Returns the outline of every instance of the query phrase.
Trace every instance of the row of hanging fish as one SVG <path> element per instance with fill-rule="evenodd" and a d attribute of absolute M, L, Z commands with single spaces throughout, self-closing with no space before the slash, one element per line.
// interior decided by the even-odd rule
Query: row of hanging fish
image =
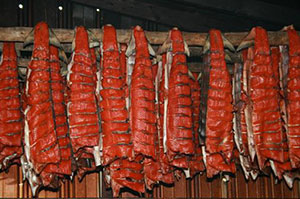
<path fill-rule="evenodd" d="M 177 27 L 170 30 L 167 38 L 156 54 L 149 44 L 142 28 L 137 25 L 132 31 L 132 35 L 129 44 L 118 44 L 116 31 L 112 25 L 104 25 L 102 41 L 97 41 L 93 33 L 80 26 L 75 29 L 71 60 L 66 68 L 61 66 L 60 59 L 67 63 L 59 41 L 46 23 L 40 22 L 25 40 L 24 45 L 34 44 L 31 61 L 28 66 L 24 85 L 18 82 L 17 56 L 13 42 L 4 44 L 0 68 L 0 169 L 5 170 L 12 164 L 21 162 L 24 179 L 28 180 L 35 195 L 42 186 L 58 188 L 61 180 L 72 178 L 76 173 L 81 180 L 86 173 L 103 169 L 106 184 L 112 188 L 114 196 L 118 196 L 124 186 L 142 194 L 159 182 L 171 184 L 183 174 L 188 178 L 205 171 L 208 178 L 219 174 L 236 173 L 236 163 L 240 163 L 248 180 L 250 174 L 254 180 L 269 165 L 278 179 L 284 178 L 290 187 L 297 176 L 300 165 L 300 117 L 299 112 L 300 72 L 300 40 L 296 31 L 291 27 L 286 28 L 289 38 L 289 46 L 269 47 L 266 31 L 259 27 L 254 28 L 237 49 L 242 56 L 242 63 L 234 63 L 234 75 L 229 74 L 227 62 L 228 55 L 226 50 L 235 51 L 235 49 L 219 30 L 210 30 L 204 48 L 204 66 L 201 73 L 193 73 L 188 70 L 187 61 L 189 49 Z"/>

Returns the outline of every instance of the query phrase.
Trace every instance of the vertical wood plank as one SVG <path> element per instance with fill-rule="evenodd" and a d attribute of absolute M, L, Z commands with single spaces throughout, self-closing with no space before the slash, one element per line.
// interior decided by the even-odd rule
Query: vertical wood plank
<path fill-rule="evenodd" d="M 41 198 L 46 198 L 47 194 L 46 195 L 46 190 L 42 190 L 38 193 L 38 197 Z"/>
<path fill-rule="evenodd" d="M 162 197 L 165 198 L 173 198 L 175 197 L 173 193 L 174 185 L 164 185 L 163 188 L 162 193 L 163 193 Z M 176 184 L 176 180 L 175 183 L 173 184 Z"/>
<path fill-rule="evenodd" d="M 275 176 L 271 175 L 271 179 L 272 193 L 272 197 L 275 198 L 282 198 L 283 196 L 282 188 L 281 183 L 277 183 L 276 185 L 274 177 Z"/>
<path fill-rule="evenodd" d="M 257 181 L 252 180 L 252 181 L 256 188 L 256 197 L 259 198 L 264 198 L 265 196 L 263 189 L 260 188 L 264 185 L 262 183 L 263 181 L 261 175 L 260 177 L 255 180 Z M 251 189 L 249 189 L 249 192 L 251 192 Z"/>
<path fill-rule="evenodd" d="M 299 178 L 298 181 L 297 179 L 295 183 L 294 181 L 294 188 L 293 186 L 294 192 L 294 198 L 300 198 L 300 183 Z"/>
<path fill-rule="evenodd" d="M 247 197 L 251 198 L 255 198 L 259 197 L 259 195 L 258 190 L 256 185 L 257 185 L 255 181 L 254 181 L 250 178 L 247 184 Z M 259 180 L 258 178 L 257 181 Z"/>
<path fill-rule="evenodd" d="M 193 196 L 194 192 L 192 189 L 192 179 L 186 179 L 186 196 L 184 197 L 191 198 Z"/>
<path fill-rule="evenodd" d="M 214 198 L 221 198 L 222 196 L 222 178 L 220 176 L 216 176 L 210 183 L 210 192 L 211 190 L 210 196 Z"/>
<path fill-rule="evenodd" d="M 18 167 L 18 198 L 23 198 L 24 196 L 24 188 L 23 175 L 21 167 Z"/>
<path fill-rule="evenodd" d="M 231 177 L 228 183 L 228 198 L 234 198 L 238 197 L 236 195 L 236 176 L 232 178 Z"/>
<path fill-rule="evenodd" d="M 3 198 L 4 198 L 4 189 L 5 191 L 4 187 L 4 183 L 5 179 L 4 180 L 5 175 L 4 177 L 4 172 L 1 172 L 0 175 L 0 197 Z"/>
<path fill-rule="evenodd" d="M 236 173 L 235 185 L 236 189 L 236 197 L 239 198 L 246 198 L 247 196 L 248 187 L 247 183 L 248 183 L 245 179 L 245 178 L 241 170 L 237 170 L 239 171 Z"/>
<path fill-rule="evenodd" d="M 199 185 L 200 183 L 199 189 L 200 187 L 200 194 L 199 192 L 200 197 L 206 198 L 210 197 L 210 182 L 207 181 L 206 175 L 202 175 L 201 177 L 200 175 L 200 181 Z"/>
<path fill-rule="evenodd" d="M 81 182 L 79 181 L 77 177 L 76 176 L 74 180 L 75 186 L 75 196 L 73 197 L 86 197 L 86 175 L 82 180 Z"/>
<path fill-rule="evenodd" d="M 264 187 L 265 197 L 267 198 L 271 198 L 273 197 L 272 192 L 271 178 L 269 176 L 265 176 L 263 177 L 264 183 Z"/>
<path fill-rule="evenodd" d="M 98 191 L 98 173 L 92 173 L 87 175 L 86 176 L 86 189 L 85 187 L 86 191 L 86 196 L 89 197 L 99 197 L 97 193 Z"/>
<path fill-rule="evenodd" d="M 186 180 L 184 175 L 182 175 L 180 179 L 176 182 L 175 181 L 173 192 L 174 190 L 174 196 L 177 197 L 183 198 L 187 197 L 186 194 L 187 189 L 186 184 Z"/>
<path fill-rule="evenodd" d="M 27 192 L 29 192 L 28 183 L 26 180 L 24 183 L 23 181 L 23 187 L 24 197 L 27 198 L 28 198 L 29 193 Z"/>
<path fill-rule="evenodd" d="M 193 178 L 188 181 L 189 183 L 190 191 L 191 193 L 189 197 L 197 198 L 198 197 L 197 194 L 197 186 L 198 188 L 197 183 L 197 179 L 199 175 L 198 173 L 197 175 L 193 177 Z"/>
<path fill-rule="evenodd" d="M 294 184 L 294 188 L 293 186 L 294 192 L 294 198 L 300 198 L 300 183 L 299 178 Z"/>
<path fill-rule="evenodd" d="M 70 190 L 69 194 L 70 192 L 70 197 L 76 197 L 75 190 L 76 189 L 75 184 L 75 180 L 78 180 L 76 176 L 75 175 L 72 181 L 71 180 L 69 186 Z"/>
<path fill-rule="evenodd" d="M 58 198 L 59 196 L 59 190 L 52 190 L 54 191 L 50 190 L 46 190 L 46 197 L 49 198 Z"/>
<path fill-rule="evenodd" d="M 62 182 L 61 181 L 61 185 L 60 196 L 61 197 L 63 198 L 68 197 L 66 193 L 67 192 L 66 187 L 67 180 L 66 182 L 66 180 Z"/>
<path fill-rule="evenodd" d="M 196 193 L 195 198 L 199 198 L 200 196 L 200 175 L 204 175 L 205 174 L 200 174 L 196 176 L 195 181 L 195 186 L 194 184 L 195 190 L 195 195 Z"/>
<path fill-rule="evenodd" d="M 282 179 L 281 185 L 282 183 L 283 189 L 283 194 L 284 192 L 283 198 L 293 198 L 293 189 L 290 189 L 284 181 Z"/>
<path fill-rule="evenodd" d="M 1 177 L 3 189 L 2 192 L 2 197 L 6 198 L 10 198 L 17 197 L 18 195 L 18 169 L 17 165 L 13 165 L 9 168 L 9 172 L 8 173 L 2 172 Z"/>
<path fill-rule="evenodd" d="M 162 198 L 162 193 L 161 195 L 162 190 L 161 187 L 162 187 L 159 183 L 159 187 L 158 185 L 155 190 L 156 190 L 156 197 L 158 198 Z"/>

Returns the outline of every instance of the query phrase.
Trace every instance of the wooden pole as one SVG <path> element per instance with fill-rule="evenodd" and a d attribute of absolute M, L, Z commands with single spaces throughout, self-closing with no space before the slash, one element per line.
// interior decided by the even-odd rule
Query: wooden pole
<path fill-rule="evenodd" d="M 18 58 L 18 66 L 21 74 L 24 75 L 26 74 L 27 67 L 29 63 L 30 59 L 22 58 Z M 192 63 L 187 63 L 187 64 L 189 68 L 192 72 L 201 72 L 201 67 L 202 69 L 203 65 L 202 63 L 190 62 Z"/>
<path fill-rule="evenodd" d="M 203 48 L 200 46 L 189 46 L 190 56 L 200 56 L 202 54 Z M 29 51 L 29 52 L 33 50 L 33 46 L 32 45 L 28 46 L 25 48 L 23 47 L 23 43 L 21 42 L 16 42 L 15 45 L 16 50 L 19 51 Z M 63 42 L 62 47 L 65 53 L 72 53 L 72 50 L 71 43 L 64 43 Z M 155 52 L 157 51 L 159 46 L 157 45 L 152 45 L 152 49 L 153 48 Z M 3 43 L 0 42 L 0 52 L 2 52 L 3 47 Z"/>
<path fill-rule="evenodd" d="M 31 27 L 0 27 L 0 41 L 6 41 L 23 42 L 25 38 L 32 29 Z M 183 32 L 183 36 L 185 40 L 189 46 L 203 46 L 207 37 L 207 33 Z M 288 44 L 288 38 L 286 32 L 278 31 L 277 32 L 269 31 L 268 33 L 269 41 L 270 45 L 281 45 Z M 159 45 L 163 43 L 166 39 L 168 35 L 168 32 L 157 32 L 145 31 L 148 41 L 152 44 Z M 57 36 L 61 43 L 71 43 L 73 39 L 74 35 L 74 30 L 68 29 L 52 29 Z M 244 38 L 249 32 L 237 32 L 235 33 L 224 33 L 225 37 L 235 46 L 238 46 Z M 125 30 L 121 29 L 117 30 L 117 34 L 118 42 L 123 43 L 128 43 L 130 39 L 132 31 L 129 29 Z M 98 40 L 102 40 L 102 29 L 90 29 L 95 35 Z"/>

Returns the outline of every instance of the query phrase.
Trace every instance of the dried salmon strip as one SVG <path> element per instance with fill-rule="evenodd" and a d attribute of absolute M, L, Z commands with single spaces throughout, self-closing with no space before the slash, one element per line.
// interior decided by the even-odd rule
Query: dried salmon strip
<path fill-rule="evenodd" d="M 19 159 L 22 153 L 22 148 L 21 143 L 23 132 L 23 117 L 21 111 L 20 92 L 18 76 L 17 61 L 17 56 L 14 43 L 5 42 L 3 45 L 3 50 L 1 59 L 0 64 L 0 170 L 6 170 L 11 164 L 15 162 L 19 162 Z"/>
<path fill-rule="evenodd" d="M 207 42 L 209 53 L 205 55 L 205 64 L 203 84 L 201 88 L 201 94 L 202 105 L 200 106 L 201 110 L 201 135 L 204 140 L 205 146 L 203 149 L 204 161 L 206 165 L 207 176 L 210 178 L 219 173 L 220 172 L 228 172 L 235 173 L 235 165 L 233 161 L 233 149 L 234 145 L 233 140 L 232 124 L 233 118 L 232 91 L 231 78 L 226 66 L 224 46 L 233 48 L 229 42 L 222 36 L 220 31 L 215 29 L 209 31 L 209 36 Z"/>
<path fill-rule="evenodd" d="M 71 62 L 68 66 L 67 82 L 68 88 L 68 97 L 67 108 L 70 137 L 75 159 L 77 163 L 79 177 L 81 178 L 85 172 L 95 170 L 97 164 L 99 164 L 99 157 L 100 125 L 100 121 L 99 112 L 96 89 L 97 89 L 97 77 L 96 73 L 97 69 L 89 47 L 89 37 L 85 28 L 80 26 L 75 29 L 74 48 Z"/>

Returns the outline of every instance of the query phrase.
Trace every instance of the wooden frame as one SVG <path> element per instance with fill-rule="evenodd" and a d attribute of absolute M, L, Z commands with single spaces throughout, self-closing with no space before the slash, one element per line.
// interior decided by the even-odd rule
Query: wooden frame
<path fill-rule="evenodd" d="M 6 41 L 23 42 L 25 38 L 33 28 L 29 27 L 0 27 L 0 41 Z M 203 46 L 205 43 L 207 37 L 207 33 L 183 32 L 183 36 L 185 40 L 189 46 Z M 280 31 L 275 32 L 269 30 L 268 35 L 270 45 L 283 45 L 288 44 L 288 38 L 286 32 Z M 157 32 L 145 31 L 147 37 L 150 44 L 159 45 L 163 43 L 166 39 L 168 35 L 168 32 Z M 52 29 L 58 38 L 62 43 L 71 43 L 73 39 L 74 35 L 74 30 L 68 29 Z M 224 33 L 224 35 L 234 46 L 238 46 L 248 33 L 249 32 L 233 32 L 231 33 Z M 121 29 L 117 30 L 117 34 L 118 42 L 123 43 L 128 43 L 130 39 L 132 31 L 129 29 L 125 30 Z M 94 34 L 98 40 L 102 40 L 102 29 L 90 29 Z"/>

